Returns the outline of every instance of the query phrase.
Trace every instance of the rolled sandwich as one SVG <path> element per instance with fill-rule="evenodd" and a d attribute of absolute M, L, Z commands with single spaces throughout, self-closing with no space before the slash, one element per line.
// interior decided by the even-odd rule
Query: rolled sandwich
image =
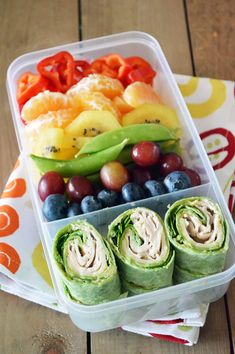
<path fill-rule="evenodd" d="M 229 236 L 228 227 L 224 218 L 218 205 L 210 199 L 205 197 L 193 197 L 180 200 L 174 203 L 167 212 L 165 218 L 165 226 L 170 241 L 176 253 L 175 267 L 174 272 L 174 282 L 180 283 L 212 274 L 222 271 L 224 267 L 226 254 L 228 250 Z"/>
<path fill-rule="evenodd" d="M 68 295 L 74 300 L 83 304 L 90 305 L 97 304 L 117 299 L 120 295 L 120 282 L 114 256 L 108 243 L 102 237 L 92 225 L 85 221 L 81 220 L 70 224 L 61 229 L 57 234 L 54 241 L 53 256 L 60 273 Z"/>
<path fill-rule="evenodd" d="M 166 236 L 164 225 L 158 214 L 151 210 L 139 207 L 140 208 L 131 209 L 126 211 L 120 215 L 109 225 L 108 240 L 115 255 L 123 288 L 123 290 L 128 291 L 129 295 L 139 294 L 145 292 L 168 286 L 172 284 L 172 276 L 174 264 L 174 253 L 170 248 L 170 244 Z"/>

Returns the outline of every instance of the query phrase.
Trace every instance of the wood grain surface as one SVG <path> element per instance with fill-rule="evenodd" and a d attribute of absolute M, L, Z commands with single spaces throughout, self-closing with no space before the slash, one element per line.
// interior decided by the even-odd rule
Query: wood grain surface
<path fill-rule="evenodd" d="M 158 39 L 174 72 L 189 74 L 194 72 L 198 75 L 230 79 L 235 77 L 234 52 L 235 54 L 234 26 L 235 4 L 234 0 L 184 0 L 118 0 L 71 0 L 67 1 L 59 0 L 48 1 L 42 0 L 0 0 L 0 120 L 1 128 L 0 151 L 0 185 L 2 189 L 18 155 L 18 149 L 9 109 L 5 86 L 5 79 L 7 67 L 14 58 L 26 52 L 75 41 L 82 37 L 84 39 L 131 30 L 147 31 Z M 234 303 L 235 283 L 232 283 L 227 296 L 227 314 L 224 299 L 211 305 L 206 325 L 201 331 L 199 344 L 191 348 L 156 340 L 125 332 L 118 329 L 88 336 L 74 326 L 68 317 L 50 310 L 5 293 L 0 292 L 0 354 L 36 354 L 40 353 L 55 354 L 64 353 L 69 354 L 77 353 L 114 354 L 118 353 L 127 354 L 143 353 L 180 354 L 186 353 L 199 354 L 233 354 L 230 339 L 235 338 L 235 328 Z"/>

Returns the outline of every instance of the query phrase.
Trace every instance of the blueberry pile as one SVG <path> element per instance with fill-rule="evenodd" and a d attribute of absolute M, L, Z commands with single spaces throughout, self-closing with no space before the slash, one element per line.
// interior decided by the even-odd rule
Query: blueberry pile
<path fill-rule="evenodd" d="M 193 170 L 184 167 L 182 158 L 178 155 L 174 153 L 170 153 L 162 155 L 158 145 L 150 142 L 142 142 L 134 146 L 132 150 L 132 159 L 135 164 L 129 169 L 118 161 L 112 161 L 104 165 L 100 172 L 100 180 L 102 187 L 97 191 L 89 179 L 83 176 L 73 176 L 65 183 L 63 178 L 57 172 L 48 172 L 42 176 L 38 186 L 38 192 L 43 204 L 42 212 L 47 221 L 51 221 L 59 219 L 87 213 L 122 204 L 177 191 L 201 184 L 199 175 Z M 145 151 L 149 152 L 147 158 L 145 156 Z"/>

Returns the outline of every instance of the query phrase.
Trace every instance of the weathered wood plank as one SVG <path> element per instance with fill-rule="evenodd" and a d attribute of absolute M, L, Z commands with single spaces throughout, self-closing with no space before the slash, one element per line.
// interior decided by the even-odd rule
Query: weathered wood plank
<path fill-rule="evenodd" d="M 235 80 L 235 24 L 235 0 L 206 0 L 187 0 L 186 2 L 190 28 L 190 33 L 192 42 L 194 62 L 195 62 L 196 72 L 198 76 L 207 76 L 220 79 Z"/>
<path fill-rule="evenodd" d="M 192 70 L 184 13 L 183 2 L 180 0 L 159 0 L 155 1 L 149 0 L 142 1 L 142 0 L 129 1 L 121 0 L 117 1 L 113 0 L 104 0 L 86 1 L 82 1 L 82 29 L 83 39 L 91 38 L 104 35 L 133 30 L 142 31 L 147 32 L 158 39 L 173 70 L 178 73 L 190 74 Z"/>
<path fill-rule="evenodd" d="M 13 59 L 22 54 L 31 51 L 78 40 L 78 15 L 77 1 L 73 0 L 66 2 L 59 0 L 51 1 L 9 0 L 0 2 L 0 76 L 0 124 L 1 128 L 0 149 L 0 190 L 2 190 L 9 174 L 16 160 L 18 153 L 18 149 L 8 103 L 5 85 L 6 69 Z M 53 353 L 80 354 L 86 352 L 86 333 L 79 330 L 74 326 L 68 316 L 63 315 L 8 294 L 0 292 L 0 350 L 1 354 L 18 353 Z"/>

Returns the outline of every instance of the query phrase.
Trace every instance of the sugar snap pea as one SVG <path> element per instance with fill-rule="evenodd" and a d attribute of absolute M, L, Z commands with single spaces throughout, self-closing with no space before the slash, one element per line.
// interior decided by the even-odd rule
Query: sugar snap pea
<path fill-rule="evenodd" d="M 87 153 L 95 153 L 104 149 L 106 149 L 123 141 L 123 139 L 128 138 L 128 145 L 135 144 L 141 141 L 159 141 L 175 140 L 176 138 L 174 131 L 162 125 L 158 124 L 136 124 L 105 132 L 93 138 L 91 142 L 89 142 L 82 147 L 79 153 L 81 155 Z"/>
<path fill-rule="evenodd" d="M 64 177 L 69 177 L 77 174 L 85 176 L 92 174 L 100 170 L 104 164 L 112 160 L 116 160 L 120 153 L 128 142 L 128 139 L 123 139 L 120 143 L 108 148 L 93 154 L 69 160 L 60 160 L 50 159 L 34 155 L 30 155 L 32 159 L 40 171 L 40 172 L 45 173 L 49 171 L 54 171 L 60 173 Z"/>

